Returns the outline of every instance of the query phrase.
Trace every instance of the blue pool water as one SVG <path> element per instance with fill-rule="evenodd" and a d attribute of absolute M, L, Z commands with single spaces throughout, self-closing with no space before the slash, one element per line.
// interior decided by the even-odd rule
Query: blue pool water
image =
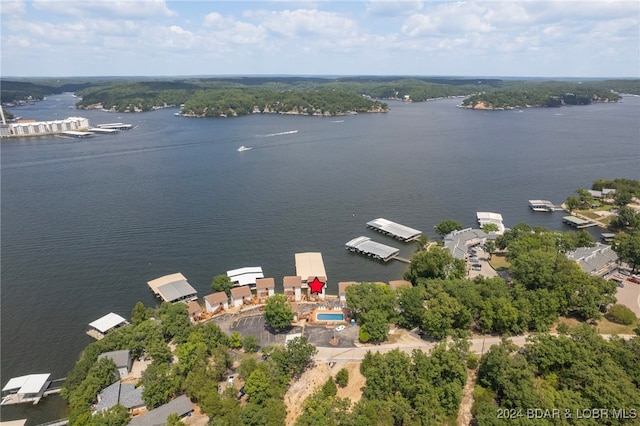
<path fill-rule="evenodd" d="M 344 321 L 344 315 L 341 313 L 319 313 L 317 314 L 316 315 L 316 320 L 319 321 Z"/>

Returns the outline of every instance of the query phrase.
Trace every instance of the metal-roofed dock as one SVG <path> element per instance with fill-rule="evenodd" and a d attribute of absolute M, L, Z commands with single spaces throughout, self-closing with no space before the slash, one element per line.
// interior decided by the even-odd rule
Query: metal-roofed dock
<path fill-rule="evenodd" d="M 570 215 L 571 216 L 564 216 L 563 219 L 563 223 L 572 226 L 576 228 L 581 229 L 594 226 L 597 226 L 597 224 L 593 222 L 574 216 Z"/>
<path fill-rule="evenodd" d="M 422 235 L 421 231 L 393 222 L 383 218 L 379 218 L 371 221 L 366 224 L 368 228 L 376 231 L 388 236 L 390 236 L 404 242 L 412 241 L 417 239 Z"/>
<path fill-rule="evenodd" d="M 232 283 L 233 282 L 235 286 L 243 286 L 247 285 L 254 286 L 256 285 L 256 280 L 264 277 L 263 271 L 261 267 L 245 267 L 241 268 L 227 271 L 227 275 Z"/>
<path fill-rule="evenodd" d="M 181 301 L 187 302 L 188 300 L 197 300 L 197 291 L 189 284 L 184 276 L 180 273 L 174 273 L 149 281 L 147 284 L 156 295 L 164 300 L 164 301 L 173 303 Z"/>
<path fill-rule="evenodd" d="M 375 242 L 369 238 L 364 236 L 361 236 L 351 240 L 345 244 L 345 249 L 357 253 L 365 255 L 372 258 L 386 262 L 396 257 L 399 253 L 399 249 Z"/>

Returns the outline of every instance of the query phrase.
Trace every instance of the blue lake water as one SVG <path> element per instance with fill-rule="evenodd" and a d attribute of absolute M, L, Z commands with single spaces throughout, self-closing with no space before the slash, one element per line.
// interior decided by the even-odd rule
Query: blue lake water
<path fill-rule="evenodd" d="M 640 98 L 625 97 L 623 103 L 519 111 L 485 112 L 456 109 L 459 99 L 410 104 L 390 102 L 390 113 L 327 118 L 275 115 L 258 115 L 229 119 L 193 119 L 173 116 L 175 109 L 136 114 L 119 114 L 69 109 L 76 99 L 66 94 L 12 110 L 21 117 L 48 120 L 79 114 L 94 123 L 123 122 L 138 126 L 133 130 L 81 140 L 56 137 L 3 140 L 1 144 L 1 361 L 2 386 L 12 376 L 49 371 L 54 378 L 64 377 L 90 339 L 85 333 L 88 323 L 112 311 L 129 318 L 134 303 L 157 304 L 145 282 L 168 273 L 182 272 L 202 296 L 208 294 L 212 277 L 231 269 L 257 265 L 282 288 L 282 276 L 295 274 L 294 252 L 322 251 L 328 278 L 328 294 L 337 294 L 338 281 L 387 281 L 401 278 L 407 266 L 397 261 L 382 264 L 344 250 L 344 243 L 360 235 L 401 249 L 401 256 L 409 257 L 415 248 L 366 229 L 367 221 L 381 217 L 421 230 L 434 239 L 433 227 L 444 219 L 454 219 L 474 227 L 476 211 L 500 212 L 509 227 L 521 222 L 562 230 L 561 213 L 532 213 L 527 206 L 527 199 L 548 199 L 558 204 L 573 192 L 599 178 L 640 178 Z M 30 425 L 66 415 L 60 398 L 50 397 L 37 406 L 2 408 L 2 420 L 29 417 Z M 254 149 L 237 153 L 241 145 Z"/>

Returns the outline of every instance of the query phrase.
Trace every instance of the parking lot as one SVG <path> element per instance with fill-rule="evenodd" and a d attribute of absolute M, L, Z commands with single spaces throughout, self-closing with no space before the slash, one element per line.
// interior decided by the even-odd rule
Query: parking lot
<path fill-rule="evenodd" d="M 640 284 L 635 283 L 629 280 L 629 277 L 619 276 L 624 279 L 622 283 L 624 287 L 617 287 L 616 297 L 619 303 L 626 306 L 634 312 L 636 316 L 640 318 Z"/>
<path fill-rule="evenodd" d="M 302 327 L 292 327 L 286 330 L 276 333 L 268 327 L 266 325 L 264 317 L 260 311 L 259 311 L 250 315 L 241 317 L 234 319 L 229 325 L 227 330 L 231 333 L 237 330 L 242 336 L 252 335 L 258 338 L 261 346 L 266 346 L 272 344 L 284 344 L 286 339 L 286 335 L 300 333 L 302 332 Z"/>
<path fill-rule="evenodd" d="M 487 278 L 490 278 L 498 276 L 497 272 L 492 268 L 488 261 L 488 253 L 487 253 L 478 247 L 474 248 L 477 259 L 472 261 L 470 260 L 467 261 L 467 265 L 468 277 L 472 279 L 478 276 L 483 276 Z M 480 265 L 479 269 L 472 266 L 474 265 Z M 471 258 L 471 254 L 469 257 Z"/>

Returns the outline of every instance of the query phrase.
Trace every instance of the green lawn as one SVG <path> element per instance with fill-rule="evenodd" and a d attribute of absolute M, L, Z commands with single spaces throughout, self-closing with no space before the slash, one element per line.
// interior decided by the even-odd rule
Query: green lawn
<path fill-rule="evenodd" d="M 501 254 L 494 254 L 489 262 L 490 264 L 496 271 L 501 270 L 508 269 L 510 268 L 510 264 L 507 260 L 504 254 L 500 253 Z"/>

